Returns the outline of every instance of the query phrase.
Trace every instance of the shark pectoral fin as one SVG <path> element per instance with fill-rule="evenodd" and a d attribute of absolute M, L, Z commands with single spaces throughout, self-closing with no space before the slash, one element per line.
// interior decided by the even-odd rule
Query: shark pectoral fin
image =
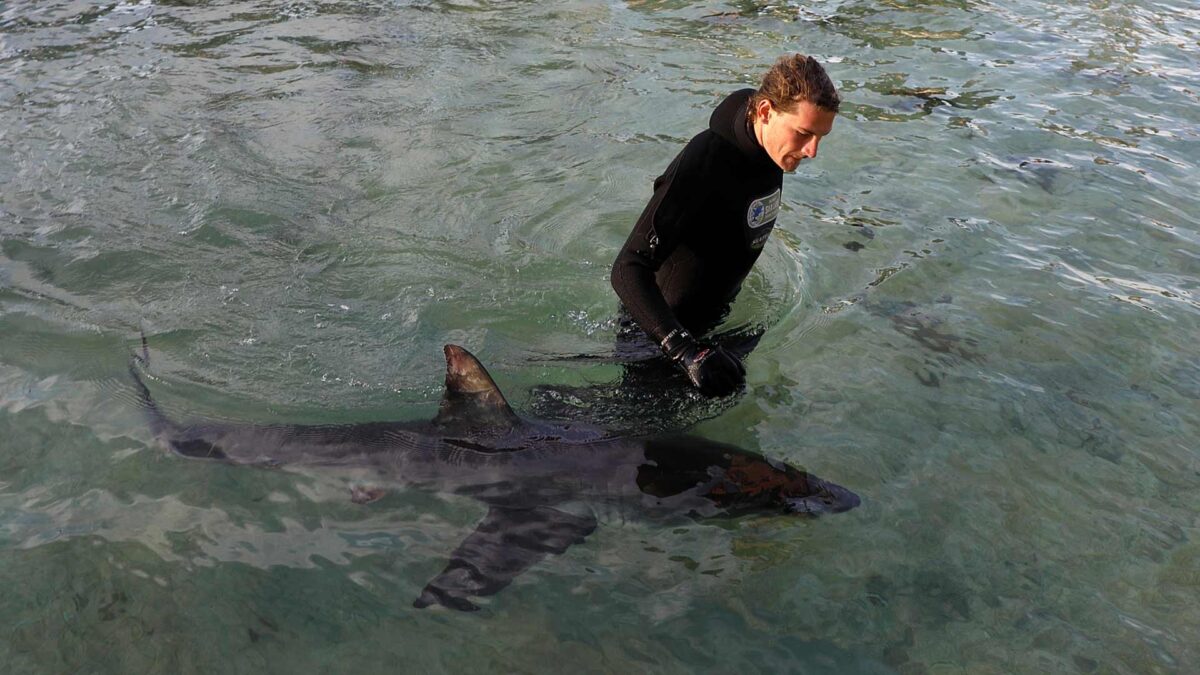
<path fill-rule="evenodd" d="M 538 507 L 526 509 L 492 507 L 484 519 L 453 553 L 447 567 L 426 586 L 413 606 L 423 608 L 435 604 L 462 611 L 472 611 L 479 608 L 467 598 L 471 596 L 488 596 L 496 593 L 505 587 L 515 578 L 549 554 L 562 554 L 573 544 L 581 543 L 598 526 L 594 517 L 569 514 L 549 507 Z"/>

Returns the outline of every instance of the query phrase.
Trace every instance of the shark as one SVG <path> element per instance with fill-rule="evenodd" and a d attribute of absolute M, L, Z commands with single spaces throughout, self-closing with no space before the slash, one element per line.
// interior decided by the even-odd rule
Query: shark
<path fill-rule="evenodd" d="M 412 605 L 418 609 L 438 605 L 454 610 L 477 611 L 479 599 L 496 594 L 541 560 L 583 543 L 606 513 L 649 519 L 738 517 L 747 514 L 810 517 L 847 511 L 860 505 L 860 498 L 850 490 L 775 459 L 730 445 L 683 433 L 627 434 L 579 422 L 547 421 L 517 416 L 481 362 L 461 345 L 445 344 L 445 390 L 433 420 L 312 425 L 176 421 L 157 404 L 140 373 L 150 363 L 144 335 L 141 352 L 128 365 L 154 438 L 172 452 L 187 458 L 261 467 L 351 468 L 370 477 L 372 487 L 352 487 L 351 499 L 361 504 L 376 500 L 390 489 L 416 488 L 469 497 L 487 506 L 487 514 L 452 553 L 444 569 L 424 587 Z"/>

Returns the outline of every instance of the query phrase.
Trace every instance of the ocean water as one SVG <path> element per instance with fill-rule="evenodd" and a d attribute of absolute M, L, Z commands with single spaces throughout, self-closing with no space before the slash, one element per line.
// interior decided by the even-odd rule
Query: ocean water
<path fill-rule="evenodd" d="M 1200 10 L 1184 0 L 689 2 L 284 1 L 0 1 L 0 583 L 0 670 L 6 673 L 415 672 L 1187 673 L 1200 671 L 1200 173 Z M 729 91 L 753 84 L 780 53 L 814 53 L 841 89 L 845 104 L 817 159 L 786 178 L 781 219 L 729 320 L 768 326 L 749 363 L 746 395 L 699 418 L 693 433 L 777 456 L 860 493 L 861 508 L 819 520 L 747 519 L 666 528 L 634 520 L 604 525 L 582 545 L 541 563 L 472 614 L 413 609 L 410 602 L 484 513 L 475 501 L 412 490 L 357 506 L 335 478 L 187 461 L 153 443 L 125 369 L 141 329 L 149 336 L 154 394 L 172 414 L 256 422 L 320 423 L 431 417 L 440 395 L 442 343 L 457 342 L 477 353 L 520 411 L 535 409 L 539 385 L 602 388 L 621 374 L 613 363 L 559 358 L 611 349 L 617 311 L 607 272 L 659 173 Z M 583 406 L 578 413 L 620 423 L 628 409 Z"/>

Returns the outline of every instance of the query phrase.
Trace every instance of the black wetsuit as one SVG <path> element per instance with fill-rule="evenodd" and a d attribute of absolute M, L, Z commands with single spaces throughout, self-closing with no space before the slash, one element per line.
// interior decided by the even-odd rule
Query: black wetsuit
<path fill-rule="evenodd" d="M 708 129 L 696 135 L 654 182 L 654 193 L 613 265 L 611 282 L 629 316 L 657 345 L 675 329 L 683 328 L 699 336 L 719 322 L 736 296 L 774 226 L 780 203 L 783 173 L 758 142 L 745 112 L 752 89 L 745 89 L 732 93 L 712 112 Z"/>

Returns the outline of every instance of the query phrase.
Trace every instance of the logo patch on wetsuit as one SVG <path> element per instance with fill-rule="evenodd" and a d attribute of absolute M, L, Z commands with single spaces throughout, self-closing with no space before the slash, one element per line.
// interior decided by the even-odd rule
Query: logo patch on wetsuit
<path fill-rule="evenodd" d="M 774 221 L 778 214 L 781 198 L 781 190 L 779 188 L 771 194 L 751 202 L 747 214 L 747 225 L 752 228 L 758 228 Z"/>

